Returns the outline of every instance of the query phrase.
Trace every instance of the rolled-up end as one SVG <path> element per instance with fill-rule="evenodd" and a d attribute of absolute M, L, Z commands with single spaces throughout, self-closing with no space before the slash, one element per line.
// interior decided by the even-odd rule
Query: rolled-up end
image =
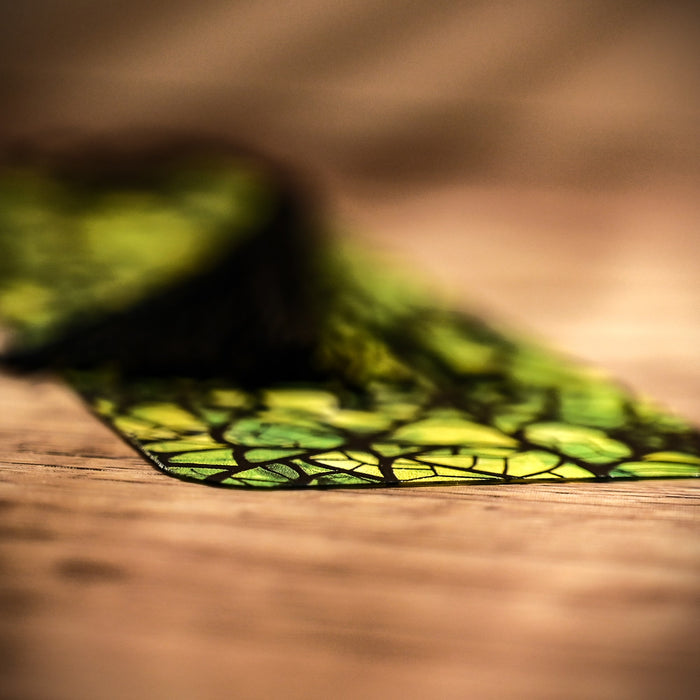
<path fill-rule="evenodd" d="M 312 379 L 319 373 L 315 359 L 331 295 L 327 276 L 321 272 L 323 241 L 312 198 L 297 179 L 269 160 L 220 142 L 181 139 L 164 143 L 75 151 L 50 158 L 24 157 L 21 176 L 14 184 L 16 191 L 33 163 L 39 183 L 43 197 L 35 197 L 34 207 L 44 207 L 44 226 L 62 230 L 36 229 L 33 242 L 21 228 L 21 216 L 8 215 L 0 239 L 0 252 L 13 260 L 0 284 L 0 314 L 10 296 L 47 297 L 44 313 L 50 329 L 30 327 L 29 341 L 9 348 L 2 357 L 4 367 L 21 373 L 50 368 L 86 368 L 111 364 L 124 373 L 149 375 L 228 376 L 245 383 L 283 379 Z"/>

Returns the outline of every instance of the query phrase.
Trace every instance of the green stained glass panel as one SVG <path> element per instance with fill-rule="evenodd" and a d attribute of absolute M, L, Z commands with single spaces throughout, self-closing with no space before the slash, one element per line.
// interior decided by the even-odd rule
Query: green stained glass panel
<path fill-rule="evenodd" d="M 700 476 L 700 433 L 687 422 L 637 398 L 601 372 L 577 364 L 538 345 L 436 303 L 417 284 L 392 276 L 339 242 L 313 252 L 313 266 L 293 252 L 275 253 L 274 245 L 255 245 L 256 236 L 278 235 L 269 223 L 272 198 L 258 171 L 249 164 L 197 165 L 164 170 L 157 187 L 111 186 L 85 191 L 39 171 L 17 170 L 0 174 L 0 316 L 34 347 L 52 347 L 51 340 L 78 317 L 119 319 L 119 334 L 101 326 L 92 336 L 103 353 L 124 345 L 121 357 L 85 364 L 79 335 L 59 368 L 100 417 L 165 472 L 179 478 L 232 487 L 265 488 L 354 487 L 551 480 L 695 477 Z M 315 336 L 295 362 L 314 371 L 280 380 L 280 368 L 300 348 L 275 342 L 300 330 L 287 320 L 306 302 L 312 311 L 297 322 L 313 321 Z M 188 371 L 161 371 L 160 358 L 180 369 L 185 349 L 220 360 L 229 350 L 232 363 L 248 352 L 235 373 L 207 366 L 204 360 Z M 233 261 L 218 285 L 196 288 L 200 305 L 193 309 L 179 278 L 209 283 L 219 268 L 209 266 L 222 249 Z M 122 314 L 140 308 L 140 335 L 134 341 Z M 265 310 L 274 296 L 292 300 L 266 322 Z M 124 363 L 143 352 L 149 371 L 126 371 Z M 307 285 L 319 305 L 300 292 Z M 274 244 L 285 247 L 285 238 L 272 238 Z M 256 334 L 274 338 L 262 344 Z M 240 367 L 253 370 L 254 382 Z M 245 265 L 234 258 L 240 248 Z"/>

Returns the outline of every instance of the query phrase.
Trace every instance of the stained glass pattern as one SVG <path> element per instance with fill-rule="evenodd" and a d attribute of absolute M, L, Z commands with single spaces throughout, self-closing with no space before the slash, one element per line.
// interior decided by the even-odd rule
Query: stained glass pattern
<path fill-rule="evenodd" d="M 327 246 L 315 219 L 295 190 L 265 165 L 218 154 L 213 157 L 141 157 L 125 179 L 122 169 L 107 172 L 100 160 L 96 179 L 23 167 L 0 172 L 0 318 L 18 333 L 19 343 L 3 360 L 19 372 L 50 368 L 63 372 L 99 415 L 163 471 L 180 478 L 226 486 L 264 488 L 404 485 L 552 480 L 692 477 L 700 475 L 700 434 L 691 425 L 634 396 L 599 371 L 580 366 L 541 347 L 438 304 L 412 280 L 407 283 L 337 242 Z"/>
<path fill-rule="evenodd" d="M 504 483 L 539 480 L 609 479 L 700 476 L 700 435 L 692 426 L 631 395 L 596 370 L 583 368 L 537 347 L 492 333 L 488 344 L 481 329 L 482 353 L 471 353 L 470 367 L 464 369 L 465 345 L 476 343 L 469 319 L 438 316 L 444 332 L 439 352 L 441 358 L 454 358 L 449 384 L 432 383 L 422 376 L 411 382 L 372 381 L 361 392 L 323 382 L 269 387 L 252 392 L 223 381 L 163 380 L 125 380 L 107 372 L 76 372 L 70 377 L 98 414 L 164 471 L 178 477 L 217 485 L 262 488 L 405 485 L 457 483 Z M 482 366 L 474 366 L 474 357 L 481 357 Z M 491 356 L 498 350 L 497 366 Z"/>

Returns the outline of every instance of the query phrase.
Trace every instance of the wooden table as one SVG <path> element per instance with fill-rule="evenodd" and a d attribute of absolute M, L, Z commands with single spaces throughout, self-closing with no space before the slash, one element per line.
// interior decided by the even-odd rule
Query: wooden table
<path fill-rule="evenodd" d="M 0 381 L 0 555 L 1 697 L 13 700 L 56 700 L 136 698 L 606 698 L 615 699 L 692 698 L 698 690 L 700 543 L 697 514 L 699 484 L 691 480 L 258 493 L 185 484 L 157 472 L 89 414 L 69 388 L 49 379 L 31 381 L 1 376 Z M 626 379 L 700 422 L 697 207 L 691 192 L 675 188 L 605 194 L 465 186 L 424 191 L 420 197 L 375 200 L 357 191 L 335 202 L 346 218 L 378 232 L 373 241 L 416 261 L 478 307 L 489 309 L 621 374 Z"/>

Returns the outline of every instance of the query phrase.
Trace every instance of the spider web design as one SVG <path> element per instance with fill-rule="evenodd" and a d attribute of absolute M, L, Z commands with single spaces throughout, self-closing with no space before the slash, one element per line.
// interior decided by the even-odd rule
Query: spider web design
<path fill-rule="evenodd" d="M 128 379 L 110 371 L 74 372 L 69 377 L 97 413 L 163 471 L 180 478 L 227 486 L 260 488 L 406 485 L 460 483 L 504 483 L 538 480 L 620 479 L 700 476 L 700 433 L 684 421 L 631 394 L 597 370 L 580 366 L 541 348 L 500 335 L 463 316 L 440 315 L 430 320 L 439 331 L 430 336 L 422 323 L 422 353 L 412 358 L 425 368 L 409 381 L 370 381 L 362 390 L 319 382 L 246 391 L 225 381 L 163 378 Z"/>

